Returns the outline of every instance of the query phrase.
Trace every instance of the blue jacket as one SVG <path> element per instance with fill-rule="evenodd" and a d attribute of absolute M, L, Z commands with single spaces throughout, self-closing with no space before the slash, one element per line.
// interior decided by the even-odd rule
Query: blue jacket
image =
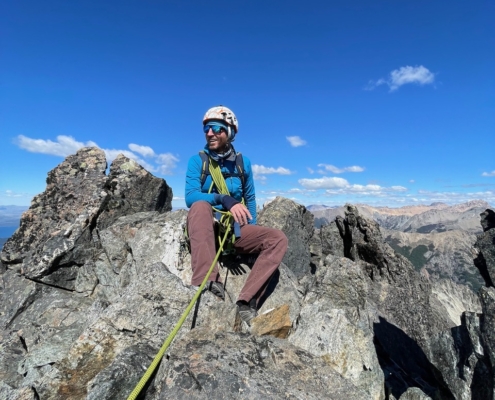
<path fill-rule="evenodd" d="M 200 179 L 202 168 L 202 163 L 200 155 L 196 154 L 189 159 L 186 177 L 185 192 L 185 200 L 187 207 L 191 207 L 194 202 L 203 200 L 219 209 L 223 209 L 221 203 L 217 201 L 219 196 L 215 199 L 217 192 L 215 185 L 213 187 L 212 193 L 208 193 L 212 180 L 211 175 L 207 175 L 206 179 L 202 187 Z M 226 178 L 226 183 L 231 196 L 240 202 L 244 196 L 245 204 L 253 218 L 248 224 L 256 224 L 256 203 L 254 182 L 250 159 L 243 155 L 245 184 L 245 191 L 243 194 L 241 178 L 237 177 L 230 177 Z M 219 163 L 222 172 L 231 173 L 237 173 L 235 159 L 233 160 L 224 160 Z M 203 149 L 208 154 L 208 148 Z"/>

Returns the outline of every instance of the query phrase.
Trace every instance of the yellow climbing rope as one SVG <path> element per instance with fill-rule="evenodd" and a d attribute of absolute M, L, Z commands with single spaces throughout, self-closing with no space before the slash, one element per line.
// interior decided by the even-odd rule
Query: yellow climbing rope
<path fill-rule="evenodd" d="M 213 207 L 214 210 L 222 215 L 219 221 L 221 227 L 224 232 L 223 239 L 219 238 L 220 245 L 212 264 L 198 290 L 179 320 L 166 340 L 143 376 L 129 396 L 126 400 L 135 400 L 155 370 L 167 349 L 178 332 L 200 295 L 205 286 L 207 281 L 217 262 L 219 257 L 222 252 L 227 238 L 232 226 L 233 218 L 231 212 L 219 210 Z M 214 184 L 217 186 L 217 191 L 221 194 L 229 195 L 230 193 L 228 189 L 224 178 L 221 172 L 221 168 L 215 160 L 210 159 L 209 170 L 212 177 L 212 183 L 208 191 L 210 194 Z M 235 241 L 235 235 L 233 235 L 231 242 Z"/>
<path fill-rule="evenodd" d="M 209 169 L 212 180 L 208 193 L 211 193 L 214 184 L 216 186 L 219 194 L 230 195 L 229 191 L 219 165 L 215 160 L 210 158 Z M 218 220 L 220 228 L 219 234 L 218 241 L 220 241 L 220 236 L 223 231 L 224 227 L 228 226 L 231 227 L 233 222 L 233 218 L 231 213 L 226 211 L 220 210 L 215 207 L 212 207 L 215 212 L 222 216 Z M 227 249 L 224 249 L 224 254 L 230 254 L 236 252 L 233 248 L 233 244 L 235 241 L 236 237 L 234 232 L 232 232 L 231 240 L 227 243 Z M 243 197 L 242 199 L 242 204 L 245 204 Z"/>
<path fill-rule="evenodd" d="M 175 337 L 203 290 L 214 267 L 218 260 L 230 230 L 230 224 L 227 224 L 224 236 L 220 243 L 219 249 L 204 279 L 193 298 L 172 331 L 165 341 L 157 354 L 145 373 L 127 399 L 128 400 L 135 400 L 155 370 L 172 341 Z M 231 214 L 229 217 L 232 218 Z"/>

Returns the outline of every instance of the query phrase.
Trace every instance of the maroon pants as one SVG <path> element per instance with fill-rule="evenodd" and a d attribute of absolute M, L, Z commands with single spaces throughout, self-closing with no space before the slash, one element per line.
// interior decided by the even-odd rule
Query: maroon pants
<path fill-rule="evenodd" d="M 259 299 L 265 290 L 269 280 L 280 264 L 287 249 L 288 242 L 284 233 L 277 229 L 255 225 L 243 225 L 241 229 L 241 237 L 235 241 L 234 247 L 239 254 L 260 253 L 237 299 L 249 302 L 253 298 Z M 193 276 L 191 284 L 197 286 L 201 284 L 211 265 L 216 255 L 214 225 L 213 214 L 211 205 L 204 201 L 198 201 L 193 204 L 188 213 L 187 224 L 191 247 L 191 252 Z M 220 281 L 217 263 L 209 278 L 210 281 Z"/>

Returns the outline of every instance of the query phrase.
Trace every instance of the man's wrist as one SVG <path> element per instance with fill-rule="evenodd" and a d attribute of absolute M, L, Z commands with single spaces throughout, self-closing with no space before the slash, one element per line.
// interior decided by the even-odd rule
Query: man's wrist
<path fill-rule="evenodd" d="M 226 210 L 230 211 L 233 206 L 240 203 L 239 201 L 232 197 L 225 194 L 221 201 L 222 205 Z"/>

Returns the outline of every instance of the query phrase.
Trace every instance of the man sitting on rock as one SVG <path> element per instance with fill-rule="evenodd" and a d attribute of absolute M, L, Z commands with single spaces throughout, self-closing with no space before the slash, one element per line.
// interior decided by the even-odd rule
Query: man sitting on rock
<path fill-rule="evenodd" d="M 240 228 L 233 246 L 238 254 L 260 253 L 238 297 L 237 305 L 240 318 L 249 324 L 252 318 L 256 317 L 258 302 L 266 289 L 270 279 L 280 264 L 287 249 L 287 238 L 281 230 L 256 225 L 256 202 L 253 175 L 249 159 L 236 152 L 232 144 L 238 131 L 238 120 L 228 107 L 218 106 L 208 110 L 203 119 L 203 126 L 206 142 L 203 152 L 209 157 L 208 166 L 212 159 L 218 163 L 230 195 L 220 194 L 213 182 L 207 166 L 205 175 L 201 153 L 190 157 L 186 178 L 185 193 L 186 206 L 190 207 L 187 220 L 187 226 L 190 242 L 193 274 L 191 284 L 197 287 L 201 284 L 216 256 L 213 207 L 220 210 L 229 211 Z M 224 300 L 224 288 L 216 264 L 206 286 L 210 291 Z M 243 164 L 235 158 L 242 157 Z"/>

